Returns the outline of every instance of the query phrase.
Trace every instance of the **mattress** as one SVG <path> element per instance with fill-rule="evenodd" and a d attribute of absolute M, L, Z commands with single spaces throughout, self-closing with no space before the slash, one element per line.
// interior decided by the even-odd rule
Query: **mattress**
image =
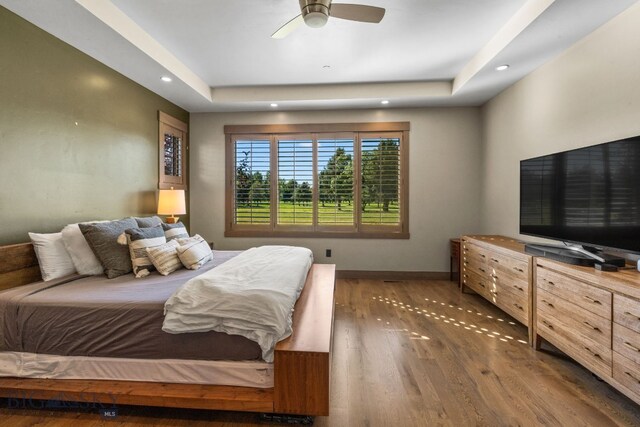
<path fill-rule="evenodd" d="M 273 364 L 262 361 L 213 361 L 170 359 L 139 359 L 104 357 L 65 356 L 14 352 L 0 352 L 0 377 L 10 377 L 52 379 L 115 380 L 171 383 L 221 385 L 263 388 L 270 388 L 274 386 Z"/>
<path fill-rule="evenodd" d="M 166 276 L 161 276 L 157 272 L 138 280 L 131 274 L 108 280 L 103 276 L 74 276 L 52 282 L 40 282 L 0 292 L 0 350 L 9 352 L 66 356 L 124 358 L 143 359 L 187 359 L 207 361 L 224 360 L 261 360 L 261 350 L 258 344 L 242 336 L 213 332 L 171 334 L 162 331 L 164 302 L 187 280 L 211 269 L 240 253 L 236 251 L 214 251 L 213 260 L 197 271 L 183 269 Z"/>

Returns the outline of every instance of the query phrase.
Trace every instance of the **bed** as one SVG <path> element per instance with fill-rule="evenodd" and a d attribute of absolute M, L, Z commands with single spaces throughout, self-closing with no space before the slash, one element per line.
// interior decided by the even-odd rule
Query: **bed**
<path fill-rule="evenodd" d="M 161 322 L 156 309 L 152 310 L 154 315 L 144 316 L 144 305 L 132 311 L 126 302 L 136 299 L 136 295 L 130 295 L 117 280 L 102 285 L 111 286 L 108 301 L 95 301 L 91 291 L 102 278 L 73 280 L 55 287 L 55 293 L 49 289 L 42 290 L 36 256 L 30 243 L 0 247 L 0 290 L 7 289 L 29 303 L 49 307 L 49 311 L 38 314 L 51 318 L 58 318 L 70 325 L 78 314 L 57 308 L 56 301 L 76 292 L 82 293 L 81 316 L 88 316 L 96 310 L 91 303 L 97 303 L 103 309 L 120 309 L 116 317 L 125 319 L 120 328 L 96 323 L 94 332 L 120 330 L 116 340 L 107 333 L 99 346 L 89 333 L 85 341 L 60 339 L 60 332 L 52 334 L 56 339 L 33 338 L 38 327 L 34 314 L 24 310 L 8 310 L 9 315 L 26 317 L 17 319 L 26 329 L 19 335 L 5 339 L 13 346 L 0 356 L 7 358 L 53 352 L 72 357 L 81 357 L 83 363 L 91 364 L 103 359 L 107 361 L 130 359 L 149 369 L 132 369 L 138 376 L 125 375 L 122 379 L 84 379 L 80 377 L 39 378 L 0 377 L 0 396 L 11 398 L 49 399 L 106 403 L 310 415 L 328 415 L 335 276 L 335 266 L 314 264 L 308 273 L 304 288 L 295 306 L 292 335 L 276 344 L 273 365 L 257 359 L 260 352 L 253 343 L 241 337 L 222 337 L 228 341 L 220 347 L 221 352 L 201 351 L 208 334 L 184 334 L 197 336 L 191 345 L 183 334 L 171 337 L 136 336 L 130 325 L 131 317 L 151 325 Z M 244 362 L 249 371 L 260 375 L 251 377 L 228 375 L 229 379 L 210 384 L 213 380 L 182 373 L 189 372 L 192 365 L 201 365 L 201 372 L 208 373 L 220 372 L 225 379 L 225 365 L 234 366 Z M 180 372 L 179 378 L 155 376 L 157 361 L 168 356 L 182 358 L 186 369 Z M 173 288 L 168 285 L 158 286 L 157 279 L 151 276 L 139 282 L 140 292 L 154 288 L 148 309 L 162 303 Z M 132 336 L 146 344 L 141 346 L 123 345 L 121 340 Z M 186 271 L 173 278 L 179 281 L 192 274 Z M 181 349 L 167 354 L 167 348 Z M 75 360 L 70 366 L 84 366 Z"/>

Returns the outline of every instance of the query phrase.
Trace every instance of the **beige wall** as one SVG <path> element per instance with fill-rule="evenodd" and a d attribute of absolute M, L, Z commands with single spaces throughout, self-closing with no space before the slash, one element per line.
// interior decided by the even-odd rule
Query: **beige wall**
<path fill-rule="evenodd" d="M 464 233 L 477 231 L 480 225 L 476 209 L 479 202 L 480 154 L 480 114 L 477 108 L 433 109 L 285 112 L 206 114 L 191 114 L 191 217 L 192 231 L 199 233 L 222 249 L 241 249 L 264 244 L 291 244 L 309 247 L 318 262 L 334 262 L 341 270 L 448 271 L 448 238 Z M 223 125 L 236 124 L 372 122 L 377 121 L 411 121 L 410 144 L 410 240 L 402 240 L 228 238 L 224 238 L 224 161 L 225 157 Z M 325 249 L 332 249 L 333 255 L 330 259 L 324 257 Z"/>
<path fill-rule="evenodd" d="M 0 245 L 28 241 L 27 231 L 48 232 L 58 230 L 67 223 L 82 220 L 117 218 L 129 215 L 154 213 L 155 208 L 155 190 L 157 186 L 157 146 L 158 130 L 157 111 L 162 110 L 188 122 L 188 113 L 6 10 L 0 7 L 0 172 Z"/>
<path fill-rule="evenodd" d="M 640 24 L 640 4 L 637 4 L 599 29 L 492 100 L 483 107 L 483 232 L 517 236 L 519 228 L 519 161 L 527 158 L 605 142 L 640 134 Z"/>

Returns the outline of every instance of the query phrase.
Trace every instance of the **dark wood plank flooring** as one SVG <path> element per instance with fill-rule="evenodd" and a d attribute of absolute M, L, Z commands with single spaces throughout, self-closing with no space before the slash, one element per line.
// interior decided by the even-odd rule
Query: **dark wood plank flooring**
<path fill-rule="evenodd" d="M 525 328 L 479 297 L 471 294 L 460 295 L 454 283 L 443 281 L 410 281 L 390 282 L 348 279 L 337 283 L 331 406 L 331 416 L 315 418 L 316 426 L 616 426 L 640 426 L 640 407 L 569 359 L 549 348 L 537 353 L 526 344 L 527 334 Z M 23 426 L 43 425 L 62 426 L 75 425 L 90 426 L 113 425 L 149 426 L 240 426 L 263 425 L 255 414 L 139 407 L 119 407 L 116 419 L 103 419 L 94 408 L 35 409 L 11 407 L 6 400 L 0 409 L 0 425 Z"/>

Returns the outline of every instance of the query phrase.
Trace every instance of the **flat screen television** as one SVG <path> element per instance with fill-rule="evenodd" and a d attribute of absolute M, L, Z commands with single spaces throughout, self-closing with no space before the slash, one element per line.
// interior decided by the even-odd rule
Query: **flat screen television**
<path fill-rule="evenodd" d="M 527 235 L 580 244 L 596 248 L 610 248 L 632 253 L 640 253 L 640 136 L 538 157 L 521 161 L 520 166 L 520 233 Z"/>

